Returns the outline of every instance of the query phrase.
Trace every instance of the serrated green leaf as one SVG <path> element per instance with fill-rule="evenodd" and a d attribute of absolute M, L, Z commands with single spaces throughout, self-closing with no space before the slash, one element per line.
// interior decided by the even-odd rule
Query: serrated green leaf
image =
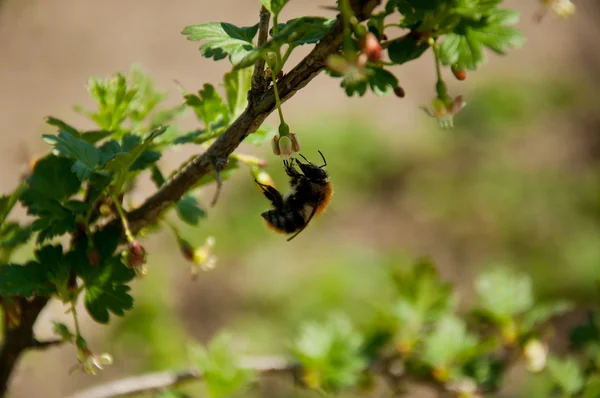
<path fill-rule="evenodd" d="M 206 217 L 206 213 L 199 205 L 197 199 L 190 195 L 186 195 L 176 204 L 177 213 L 181 220 L 185 222 L 190 225 L 195 226 L 198 224 L 200 218 Z"/>
<path fill-rule="evenodd" d="M 475 288 L 479 297 L 480 308 L 490 314 L 496 321 L 501 322 L 509 321 L 512 317 L 522 313 L 530 309 L 533 304 L 533 296 L 531 280 L 528 276 L 515 273 L 506 269 L 501 268 L 496 270 L 485 273 L 478 277 L 475 282 Z"/>
<path fill-rule="evenodd" d="M 103 170 L 111 174 L 122 176 L 129 172 L 136 161 L 143 153 L 147 151 L 153 140 L 165 132 L 167 128 L 166 126 L 161 126 L 156 128 L 140 143 L 140 138 L 129 134 L 124 135 L 121 150 L 126 152 L 121 152 L 113 156 L 104 166 Z"/>
<path fill-rule="evenodd" d="M 582 389 L 584 385 L 584 379 L 583 374 L 577 362 L 574 358 L 570 358 L 561 359 L 554 356 L 548 357 L 547 366 L 547 370 L 552 379 L 562 391 L 570 395 L 578 394 Z"/>
<path fill-rule="evenodd" d="M 59 119 L 50 116 L 46 118 L 47 125 L 48 124 L 56 127 L 60 130 L 62 130 L 67 132 L 75 137 L 80 138 L 81 134 L 78 130 L 70 125 Z"/>
<path fill-rule="evenodd" d="M 166 181 L 166 180 L 163 174 L 160 169 L 156 165 L 152 165 L 151 168 L 151 179 L 159 189 Z"/>
<path fill-rule="evenodd" d="M 73 162 L 68 159 L 59 157 L 53 155 L 49 155 L 37 161 L 30 177 L 27 181 L 29 185 L 29 189 L 34 191 L 45 198 L 51 198 L 58 201 L 62 201 L 70 197 L 79 191 L 81 184 L 77 177 L 70 172 Z"/>
<path fill-rule="evenodd" d="M 201 54 L 206 57 L 219 60 L 229 56 L 230 63 L 235 64 L 240 60 L 254 48 L 252 41 L 258 30 L 258 24 L 250 27 L 240 27 L 227 23 L 214 22 L 185 27 L 182 32 L 190 41 L 207 41 L 200 48 Z"/>
<path fill-rule="evenodd" d="M 366 365 L 366 361 L 362 356 L 362 337 L 354 328 L 346 316 L 334 316 L 327 322 L 323 324 L 311 323 L 304 325 L 298 338 L 293 346 L 293 350 L 302 365 L 304 372 L 311 375 L 309 384 L 314 383 L 308 387 L 329 391 L 352 386 L 357 384 L 360 373 Z"/>
<path fill-rule="evenodd" d="M 215 89 L 213 85 L 206 83 L 208 84 L 204 84 L 203 89 L 199 91 L 198 95 L 190 94 L 185 95 L 186 104 L 192 108 L 198 118 L 202 121 L 209 132 L 213 130 L 219 125 L 226 125 L 229 121 L 230 114 L 229 109 Z"/>
<path fill-rule="evenodd" d="M 468 333 L 464 321 L 454 315 L 447 315 L 439 321 L 432 333 L 425 337 L 423 344 L 423 359 L 432 366 L 438 368 L 446 368 L 461 361 L 464 354 L 469 351 L 474 349 L 477 344 L 477 340 L 475 336 Z"/>
<path fill-rule="evenodd" d="M 484 46 L 499 54 L 504 54 L 507 49 L 521 47 L 525 41 L 519 30 L 509 26 L 518 21 L 518 13 L 510 10 L 496 9 L 494 5 L 482 6 L 478 4 L 475 13 L 468 19 L 464 18 L 454 29 L 454 31 L 449 33 L 440 46 L 440 59 L 444 65 L 455 65 L 459 68 L 474 70 L 485 61 Z"/>
<path fill-rule="evenodd" d="M 373 68 L 373 73 L 369 77 L 369 85 L 371 89 L 376 95 L 381 96 L 387 95 L 393 92 L 398 85 L 398 80 L 393 74 L 386 70 L 382 68 Z"/>
<path fill-rule="evenodd" d="M 271 14 L 278 15 L 289 0 L 261 0 L 262 5 L 268 10 Z"/>
<path fill-rule="evenodd" d="M 224 84 L 230 112 L 232 119 L 240 115 L 246 106 L 248 93 L 251 87 L 252 67 L 239 70 L 233 70 L 224 75 Z"/>
<path fill-rule="evenodd" d="M 207 348 L 198 346 L 191 349 L 192 356 L 199 371 L 203 373 L 203 378 L 210 396 L 214 398 L 229 396 L 242 390 L 255 380 L 255 376 L 254 372 L 248 369 L 241 368 L 239 365 L 239 360 L 234 350 L 231 336 L 227 334 L 222 333 L 212 340 Z"/>
<path fill-rule="evenodd" d="M 86 288 L 84 303 L 88 312 L 97 322 L 105 324 L 109 322 L 109 312 L 119 316 L 123 316 L 125 311 L 133 308 L 133 297 L 128 293 L 131 287 L 124 285 L 116 285 L 108 283 L 104 285 L 93 285 Z"/>
<path fill-rule="evenodd" d="M 129 171 L 139 171 L 147 169 L 150 165 L 158 161 L 161 157 L 161 153 L 157 151 L 146 150 L 137 158 L 129 168 Z"/>
<path fill-rule="evenodd" d="M 43 265 L 33 261 L 31 261 L 23 265 L 10 264 L 0 265 L 0 296 L 21 296 L 25 297 L 38 296 L 49 296 L 55 291 L 48 279 L 46 270 Z"/>
<path fill-rule="evenodd" d="M 70 300 L 70 295 L 68 291 L 68 283 L 70 278 L 70 274 L 72 269 L 68 261 L 64 261 L 63 253 L 63 249 L 61 245 L 53 246 L 50 245 L 42 247 L 35 252 L 36 259 L 45 268 L 50 282 L 55 285 L 58 295 L 64 300 Z"/>
<path fill-rule="evenodd" d="M 393 40 L 388 47 L 388 55 L 391 61 L 395 64 L 403 64 L 407 62 L 420 57 L 429 47 L 428 43 L 419 40 L 418 38 L 408 35 L 396 40 Z"/>
<path fill-rule="evenodd" d="M 103 164 L 107 159 L 101 151 L 86 141 L 78 138 L 61 129 L 58 136 L 54 135 L 43 135 L 44 140 L 55 147 L 54 151 L 62 156 L 66 157 L 75 161 L 70 170 L 82 181 L 87 180 L 95 170 Z"/>

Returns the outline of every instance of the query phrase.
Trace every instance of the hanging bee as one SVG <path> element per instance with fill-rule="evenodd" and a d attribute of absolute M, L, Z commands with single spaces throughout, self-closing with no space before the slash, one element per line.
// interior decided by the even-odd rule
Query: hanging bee
<path fill-rule="evenodd" d="M 266 198 L 272 203 L 274 209 L 266 211 L 261 214 L 269 228 L 279 233 L 288 234 L 294 234 L 286 240 L 291 241 L 305 228 L 314 216 L 322 213 L 328 205 L 334 192 L 327 173 L 323 168 L 328 165 L 323 155 L 319 150 L 324 163 L 322 166 L 317 166 L 308 161 L 304 156 L 300 155 L 307 163 L 304 163 L 297 159 L 283 160 L 285 170 L 290 179 L 291 192 L 284 196 L 272 186 L 257 182 Z M 300 171 L 295 167 L 294 162 L 298 165 Z"/>

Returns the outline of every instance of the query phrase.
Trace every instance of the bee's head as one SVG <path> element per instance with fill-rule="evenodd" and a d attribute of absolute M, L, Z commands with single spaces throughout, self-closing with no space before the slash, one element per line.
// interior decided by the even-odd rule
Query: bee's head
<path fill-rule="evenodd" d="M 307 163 L 303 163 L 296 159 L 296 162 L 305 176 L 313 182 L 324 182 L 327 180 L 328 176 L 327 172 L 323 169 L 327 164 L 327 163 L 322 153 L 319 151 L 320 154 L 324 162 L 323 166 L 317 166 L 308 161 L 304 156 L 300 155 Z"/>

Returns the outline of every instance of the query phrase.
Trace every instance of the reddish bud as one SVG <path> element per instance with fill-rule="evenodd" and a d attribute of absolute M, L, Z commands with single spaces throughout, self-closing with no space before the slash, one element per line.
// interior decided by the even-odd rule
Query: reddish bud
<path fill-rule="evenodd" d="M 402 98 L 406 97 L 405 96 L 405 92 L 403 88 L 399 86 L 398 86 L 394 88 L 394 93 L 397 97 Z"/>
<path fill-rule="evenodd" d="M 179 239 L 179 243 L 180 249 L 184 257 L 187 261 L 193 261 L 194 259 L 194 249 L 190 242 L 187 242 L 189 241 L 183 239 Z"/>
<path fill-rule="evenodd" d="M 462 69 L 455 65 L 454 64 L 451 68 L 452 71 L 457 80 L 464 81 L 467 77 L 467 72 L 463 69 Z"/>
<path fill-rule="evenodd" d="M 99 265 L 101 257 L 99 251 L 95 248 L 91 248 L 87 253 L 88 259 L 91 265 L 95 267 Z"/>
<path fill-rule="evenodd" d="M 371 31 L 363 37 L 362 42 L 362 52 L 367 55 L 368 60 L 374 62 L 372 61 L 377 61 L 381 59 L 383 50 L 381 45 L 379 41 L 375 35 Z"/>
<path fill-rule="evenodd" d="M 141 266 L 145 264 L 146 260 L 146 251 L 144 247 L 137 241 L 131 241 L 128 246 L 128 250 L 126 254 L 126 265 L 131 268 L 136 268 Z"/>

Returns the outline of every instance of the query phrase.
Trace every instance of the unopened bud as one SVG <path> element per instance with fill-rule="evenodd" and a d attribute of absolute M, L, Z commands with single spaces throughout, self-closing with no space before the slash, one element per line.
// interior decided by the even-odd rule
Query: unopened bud
<path fill-rule="evenodd" d="M 464 81 L 467 77 L 467 73 L 464 69 L 460 68 L 456 65 L 452 65 L 451 69 L 453 73 L 457 80 Z"/>
<path fill-rule="evenodd" d="M 100 263 L 100 259 L 101 259 L 99 251 L 95 248 L 91 248 L 87 253 L 88 260 L 92 266 L 96 267 Z"/>
<path fill-rule="evenodd" d="M 126 251 L 124 251 L 124 264 L 130 268 L 136 268 L 140 267 L 144 265 L 146 261 L 146 250 L 139 242 L 134 240 L 135 241 L 130 242 Z"/>
<path fill-rule="evenodd" d="M 394 89 L 394 93 L 397 97 L 402 98 L 406 97 L 405 96 L 405 92 L 404 89 L 400 86 L 396 86 Z"/>
<path fill-rule="evenodd" d="M 383 53 L 382 47 L 379 41 L 375 35 L 371 31 L 363 37 L 362 42 L 362 52 L 367 55 L 368 60 L 372 62 L 380 60 L 382 57 L 382 51 Z"/>

